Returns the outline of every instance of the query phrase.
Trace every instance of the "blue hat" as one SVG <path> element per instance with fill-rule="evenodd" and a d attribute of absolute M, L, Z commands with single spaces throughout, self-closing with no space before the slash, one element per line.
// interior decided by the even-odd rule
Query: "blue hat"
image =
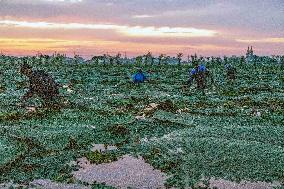
<path fill-rule="evenodd" d="M 206 71 L 206 69 L 205 65 L 200 65 L 198 69 L 198 70 L 202 72 Z"/>
<path fill-rule="evenodd" d="M 196 69 L 193 68 L 190 73 L 190 75 L 192 75 L 196 74 Z"/>

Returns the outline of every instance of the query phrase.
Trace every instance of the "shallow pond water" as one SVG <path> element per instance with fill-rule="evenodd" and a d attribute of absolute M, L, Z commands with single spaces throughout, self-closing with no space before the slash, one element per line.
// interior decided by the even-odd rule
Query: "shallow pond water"
<path fill-rule="evenodd" d="M 78 180 L 91 184 L 95 182 L 102 183 L 112 186 L 120 188 L 129 188 L 127 187 L 136 188 L 147 188 L 149 189 L 164 188 L 164 184 L 167 178 L 165 174 L 158 170 L 154 170 L 154 169 L 151 165 L 146 163 L 141 157 L 137 158 L 127 155 L 114 162 L 101 164 L 97 165 L 93 165 L 85 159 L 80 159 L 78 164 L 81 168 L 77 171 L 73 172 L 73 176 Z"/>

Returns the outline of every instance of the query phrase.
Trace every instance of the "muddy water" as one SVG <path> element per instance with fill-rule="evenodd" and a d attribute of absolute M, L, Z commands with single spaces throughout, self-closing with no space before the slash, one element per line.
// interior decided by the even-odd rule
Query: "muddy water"
<path fill-rule="evenodd" d="M 163 188 L 167 178 L 165 174 L 158 170 L 154 170 L 154 169 L 151 165 L 146 163 L 141 157 L 138 159 L 127 155 L 115 162 L 97 165 L 92 165 L 86 158 L 82 158 L 78 159 L 78 165 L 81 167 L 79 171 L 73 172 L 73 176 L 78 180 L 86 182 L 90 184 L 96 182 L 101 183 L 123 189 L 128 187 L 133 188 L 140 189 L 149 188 L 147 189 Z M 278 182 L 269 183 L 263 182 L 252 182 L 244 181 L 237 183 L 222 179 L 213 179 L 212 177 L 209 181 L 211 189 L 215 187 L 219 189 L 272 189 L 275 187 L 282 185 Z"/>
<path fill-rule="evenodd" d="M 90 184 L 96 182 L 124 189 L 129 187 L 133 188 L 142 189 L 146 188 L 149 189 L 164 188 L 164 184 L 167 178 L 165 174 L 158 170 L 154 170 L 154 169 L 151 165 L 146 163 L 141 157 L 139 159 L 126 155 L 117 161 L 110 163 L 96 165 L 92 165 L 85 159 L 79 159 L 79 163 L 80 167 L 79 171 L 73 172 L 73 176 L 78 180 L 89 183 Z"/>
<path fill-rule="evenodd" d="M 165 188 L 164 185 L 166 181 L 167 177 L 165 174 L 158 170 L 154 170 L 154 169 L 151 165 L 146 163 L 141 157 L 138 159 L 127 155 L 116 161 L 111 163 L 107 163 L 98 165 L 93 165 L 85 158 L 81 158 L 77 160 L 77 163 L 80 167 L 79 171 L 73 172 L 73 176 L 78 180 L 91 184 L 95 182 L 101 183 L 123 189 L 128 187 L 132 188 L 141 189 L 147 188 L 151 189 L 160 188 Z M 211 178 L 209 181 L 210 185 L 210 188 L 227 189 L 272 189 L 277 186 L 280 186 L 280 183 L 276 182 L 272 183 L 260 182 L 250 182 L 242 181 L 241 183 L 237 183 L 226 180 L 220 179 L 215 179 Z M 109 146 L 102 144 L 94 144 L 91 150 L 96 152 L 96 150 L 101 152 L 111 150 L 117 150 L 117 146 Z"/>

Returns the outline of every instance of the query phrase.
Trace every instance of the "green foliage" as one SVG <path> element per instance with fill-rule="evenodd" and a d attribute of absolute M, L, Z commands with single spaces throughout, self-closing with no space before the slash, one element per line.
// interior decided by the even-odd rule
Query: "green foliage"
<path fill-rule="evenodd" d="M 95 183 L 96 184 L 92 184 L 92 189 L 115 189 L 115 187 L 107 186 L 105 184 Z"/>
<path fill-rule="evenodd" d="M 115 125 L 111 126 L 109 129 L 108 127 L 109 132 L 110 132 L 114 135 L 125 135 L 129 134 L 129 128 L 128 130 L 125 126 L 121 125 Z"/>
<path fill-rule="evenodd" d="M 193 128 L 173 133 L 173 135 L 152 143 L 145 144 L 137 151 L 141 150 L 140 154 L 146 154 L 145 158 L 153 162 L 155 167 L 165 171 L 173 176 L 169 180 L 169 184 L 176 186 L 185 186 L 185 181 L 187 177 L 193 179 L 190 184 L 196 184 L 192 181 L 198 181 L 201 175 L 208 177 L 213 177 L 230 179 L 235 181 L 239 181 L 243 179 L 250 180 L 261 180 L 270 182 L 276 180 L 281 180 L 284 175 L 284 171 L 282 168 L 284 164 L 284 155 L 283 140 L 280 133 L 283 133 L 283 127 L 276 131 L 270 127 L 262 128 L 263 127 L 251 128 L 236 127 L 230 128 L 220 128 Z M 158 156 L 150 152 L 153 148 L 160 148 Z M 183 149 L 178 152 L 177 149 Z M 265 169 L 261 168 L 265 165 Z"/>
<path fill-rule="evenodd" d="M 90 152 L 86 154 L 87 159 L 93 164 L 109 163 L 110 162 L 115 161 L 117 160 L 117 156 L 113 155 L 115 154 L 107 153 L 103 153 L 96 151 L 94 152 Z"/>
<path fill-rule="evenodd" d="M 193 67 L 189 65 L 167 65 L 161 55 L 160 65 L 142 64 L 142 57 L 138 57 L 136 62 L 146 72 L 151 70 L 150 78 L 151 82 L 147 82 L 142 85 L 133 85 L 129 81 L 129 76 L 137 70 L 137 65 L 125 64 L 116 65 L 100 64 L 62 64 L 33 62 L 35 69 L 42 69 L 52 74 L 61 85 L 69 85 L 72 93 L 61 87 L 62 102 L 69 101 L 59 110 L 48 110 L 39 108 L 37 112 L 31 113 L 16 105 L 25 92 L 27 85 L 27 80 L 18 73 L 19 64 L 2 63 L 0 69 L 4 74 L 0 76 L 2 80 L 1 86 L 5 87 L 0 93 L 0 155 L 0 166 L 5 165 L 5 172 L 0 175 L 0 182 L 13 180 L 17 182 L 29 181 L 38 178 L 45 178 L 60 182 L 75 182 L 71 178 L 72 167 L 68 166 L 69 162 L 85 155 L 92 163 L 100 163 L 113 161 L 122 154 L 140 154 L 152 165 L 171 175 L 166 185 L 179 188 L 195 184 L 203 176 L 239 180 L 244 179 L 258 181 L 264 181 L 283 180 L 283 151 L 284 144 L 283 137 L 284 113 L 283 82 L 281 72 L 275 64 L 259 64 L 254 68 L 249 65 L 242 65 L 238 62 L 232 62 L 236 67 L 238 72 L 236 81 L 232 85 L 226 82 L 223 75 L 224 71 L 221 60 L 214 60 L 215 64 L 207 62 L 207 66 L 214 75 L 216 85 L 205 90 L 207 96 L 201 96 L 193 87 L 182 92 L 183 83 L 188 79 L 188 70 Z M 120 151 L 111 153 L 89 152 L 93 143 L 118 145 Z M 151 102 L 159 105 L 142 119 L 138 119 L 134 117 L 143 113 Z M 29 103 L 36 106 L 40 104 L 36 96 Z M 93 188 L 109 188 L 101 184 L 94 184 Z M 262 116 L 254 116 L 253 111 L 259 111 Z M 9 137 L 7 133 L 16 137 Z"/>

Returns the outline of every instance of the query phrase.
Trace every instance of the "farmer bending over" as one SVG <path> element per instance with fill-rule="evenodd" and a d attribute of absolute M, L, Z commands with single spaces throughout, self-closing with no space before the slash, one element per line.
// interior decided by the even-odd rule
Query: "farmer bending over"
<path fill-rule="evenodd" d="M 236 68 L 234 67 L 230 64 L 226 64 L 225 67 L 227 74 L 227 79 L 230 81 L 232 81 L 236 79 Z"/>
<path fill-rule="evenodd" d="M 59 95 L 59 91 L 58 86 L 59 86 L 51 76 L 43 71 L 39 70 L 33 71 L 31 66 L 27 65 L 29 64 L 24 63 L 21 67 L 20 71 L 21 73 L 29 78 L 29 83 L 30 83 L 28 92 L 22 97 L 22 100 L 26 101 L 28 99 L 35 95 L 36 95 L 44 100 L 44 106 L 48 106 L 52 104 L 54 104 L 54 102 Z"/>
<path fill-rule="evenodd" d="M 145 75 L 142 71 L 142 69 L 140 69 L 139 68 L 138 73 L 136 73 L 133 77 L 133 82 L 136 83 L 142 83 L 147 80 L 147 79 Z"/>
<path fill-rule="evenodd" d="M 209 70 L 205 67 L 205 65 L 200 64 L 202 65 L 195 64 L 195 67 L 191 70 L 189 74 L 189 78 L 188 83 L 187 81 L 189 88 L 192 84 L 194 80 L 195 81 L 197 82 L 197 87 L 200 91 L 201 89 L 204 95 L 204 90 L 206 86 L 206 78 L 212 75 L 210 75 L 210 74 Z M 213 78 L 211 77 L 211 81 L 213 84 Z"/>

